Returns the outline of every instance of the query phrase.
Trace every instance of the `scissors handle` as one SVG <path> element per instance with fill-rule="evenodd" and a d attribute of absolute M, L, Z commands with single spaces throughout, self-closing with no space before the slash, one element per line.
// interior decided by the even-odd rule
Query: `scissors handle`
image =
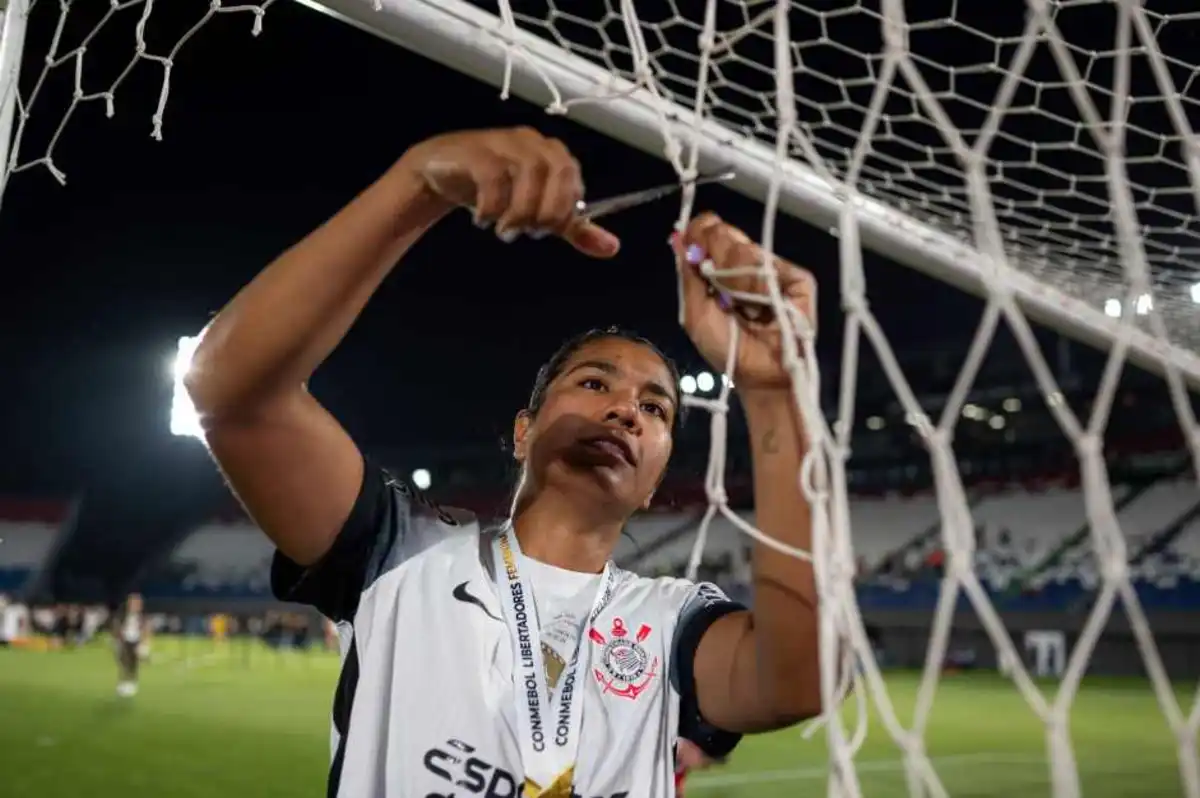
<path fill-rule="evenodd" d="M 720 174 L 700 177 L 691 180 L 667 184 L 623 194 L 589 203 L 581 201 L 577 204 L 577 216 L 583 220 L 590 221 L 667 197 L 682 190 L 689 185 L 698 186 L 710 183 L 723 182 L 733 178 L 736 172 L 728 171 Z"/>

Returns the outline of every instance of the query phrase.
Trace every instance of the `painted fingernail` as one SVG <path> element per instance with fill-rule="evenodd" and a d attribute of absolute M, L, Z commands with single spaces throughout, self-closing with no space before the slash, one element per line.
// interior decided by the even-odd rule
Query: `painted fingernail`
<path fill-rule="evenodd" d="M 528 235 L 535 240 L 539 240 L 549 235 L 549 231 L 544 229 L 536 229 L 528 231 Z"/>
<path fill-rule="evenodd" d="M 485 230 L 491 226 L 491 221 L 482 218 L 478 216 L 473 216 L 473 223 L 477 228 Z"/>
<path fill-rule="evenodd" d="M 504 230 L 498 230 L 496 234 L 499 239 L 506 244 L 514 241 L 520 236 L 520 231 L 515 229 L 506 229 Z"/>
<path fill-rule="evenodd" d="M 696 266 L 705 260 L 705 252 L 699 245 L 693 244 L 688 246 L 686 253 L 686 258 L 688 262 Z"/>
<path fill-rule="evenodd" d="M 730 296 L 724 292 L 720 292 L 718 298 L 718 304 L 721 309 L 727 311 L 731 308 L 733 304 Z"/>

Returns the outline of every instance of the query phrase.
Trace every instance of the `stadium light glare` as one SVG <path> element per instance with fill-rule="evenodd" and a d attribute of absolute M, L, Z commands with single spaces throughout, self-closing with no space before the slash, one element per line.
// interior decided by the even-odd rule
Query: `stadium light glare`
<path fill-rule="evenodd" d="M 973 420 L 981 420 L 986 412 L 980 406 L 973 404 L 966 404 L 961 411 L 962 417 Z"/>
<path fill-rule="evenodd" d="M 988 421 L 989 425 L 992 429 L 999 430 L 1004 428 L 1006 424 L 1006 420 L 1004 416 L 999 414 L 994 414 Z"/>
<path fill-rule="evenodd" d="M 181 383 L 191 364 L 194 354 L 199 342 L 199 336 L 183 336 L 178 339 L 176 352 L 172 360 L 172 377 L 175 382 Z"/>
<path fill-rule="evenodd" d="M 1019 398 L 1014 397 L 1006 398 L 1002 404 L 1003 410 L 1009 414 L 1019 412 L 1022 408 L 1022 404 Z"/>
<path fill-rule="evenodd" d="M 173 435 L 183 437 L 192 437 L 203 440 L 203 432 L 198 415 L 183 385 L 183 379 L 191 365 L 192 359 L 199 342 L 199 336 L 186 336 L 179 338 L 176 353 L 172 363 L 173 386 L 170 419 L 170 431 Z"/>
<path fill-rule="evenodd" d="M 691 374 L 684 374 L 680 380 L 680 390 L 686 394 L 694 394 L 697 389 L 697 381 Z"/>
<path fill-rule="evenodd" d="M 866 421 L 866 425 L 868 429 L 876 431 L 882 429 L 885 425 L 884 419 L 878 416 L 871 416 Z"/>
<path fill-rule="evenodd" d="M 698 374 L 696 378 L 696 384 L 699 391 L 706 393 L 712 390 L 715 385 L 715 379 L 711 373 L 705 371 Z"/>
<path fill-rule="evenodd" d="M 1151 294 L 1140 294 L 1135 301 L 1135 311 L 1137 315 L 1147 315 L 1153 308 L 1153 300 Z"/>
<path fill-rule="evenodd" d="M 431 485 L 431 474 L 427 469 L 421 468 L 413 470 L 411 477 L 413 483 L 419 490 L 427 490 Z"/>
<path fill-rule="evenodd" d="M 1189 291 L 1191 301 L 1194 303 L 1200 304 L 1200 281 L 1191 285 Z"/>
<path fill-rule="evenodd" d="M 1106 300 L 1104 307 L 1104 311 L 1107 316 L 1114 318 L 1120 318 L 1122 311 L 1121 301 L 1113 297 Z"/>

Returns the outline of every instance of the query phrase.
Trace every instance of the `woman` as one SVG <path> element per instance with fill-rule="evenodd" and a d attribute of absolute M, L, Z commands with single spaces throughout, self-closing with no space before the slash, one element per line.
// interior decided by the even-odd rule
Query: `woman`
<path fill-rule="evenodd" d="M 415 798 L 430 796 L 670 796 L 674 789 L 674 745 L 683 736 L 719 758 L 741 734 L 782 728 L 820 712 L 815 591 L 810 565 L 761 546 L 754 553 L 756 603 L 753 613 L 729 601 L 716 587 L 671 579 L 645 580 L 617 569 L 609 558 L 628 518 L 649 503 L 667 465 L 680 409 L 675 369 L 649 342 L 616 332 L 590 333 L 568 343 L 541 372 L 529 403 L 514 419 L 514 454 L 522 470 L 509 522 L 482 533 L 472 521 L 440 509 L 363 457 L 346 432 L 305 389 L 308 378 L 340 340 L 392 266 L 432 225 L 458 207 L 471 207 L 478 223 L 507 241 L 523 232 L 556 235 L 593 258 L 612 257 L 620 243 L 610 232 L 575 216 L 583 192 L 579 166 L 562 144 L 528 129 L 459 132 L 436 137 L 411 148 L 377 182 L 249 283 L 207 327 L 186 382 L 214 457 L 247 510 L 278 548 L 271 578 L 279 596 L 313 605 L 340 624 L 347 653 L 334 704 L 334 749 L 328 795 Z M 748 313 L 709 289 L 698 268 L 706 257 L 719 265 L 758 263 L 762 256 L 745 235 L 707 214 L 671 239 L 681 283 L 684 326 L 702 354 L 718 369 L 726 362 L 731 311 L 741 326 L 734 377 L 752 438 L 757 523 L 765 533 L 801 549 L 809 546 L 808 507 L 797 485 L 803 437 L 780 360 L 779 332 L 769 316 Z M 808 273 L 780 261 L 777 272 L 786 295 L 809 314 L 814 288 Z M 761 292 L 756 278 L 740 278 L 729 288 Z"/>
<path fill-rule="evenodd" d="M 138 693 L 138 673 L 142 647 L 148 642 L 148 625 L 144 616 L 142 596 L 135 593 L 128 596 L 123 604 L 113 612 L 109 620 L 119 672 L 119 678 L 116 690 L 119 696 L 127 698 L 132 697 Z"/>

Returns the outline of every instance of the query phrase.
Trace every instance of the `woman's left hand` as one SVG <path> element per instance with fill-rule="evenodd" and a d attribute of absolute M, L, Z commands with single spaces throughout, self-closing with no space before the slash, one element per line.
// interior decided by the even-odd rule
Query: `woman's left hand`
<path fill-rule="evenodd" d="M 731 298 L 725 291 L 768 296 L 767 285 L 761 273 L 715 278 L 721 289 L 717 289 L 700 273 L 700 264 L 709 259 L 718 271 L 746 267 L 760 267 L 763 262 L 763 251 L 740 230 L 723 222 L 716 214 L 705 213 L 691 221 L 684 233 L 671 238 L 681 285 L 682 323 L 693 343 L 714 369 L 722 373 L 727 365 L 731 337 L 729 319 L 734 317 L 739 328 L 736 357 L 732 377 L 739 391 L 787 389 L 791 382 L 782 361 L 782 334 L 779 320 L 771 306 Z M 810 272 L 776 257 L 773 262 L 782 296 L 814 324 L 816 283 Z"/>

